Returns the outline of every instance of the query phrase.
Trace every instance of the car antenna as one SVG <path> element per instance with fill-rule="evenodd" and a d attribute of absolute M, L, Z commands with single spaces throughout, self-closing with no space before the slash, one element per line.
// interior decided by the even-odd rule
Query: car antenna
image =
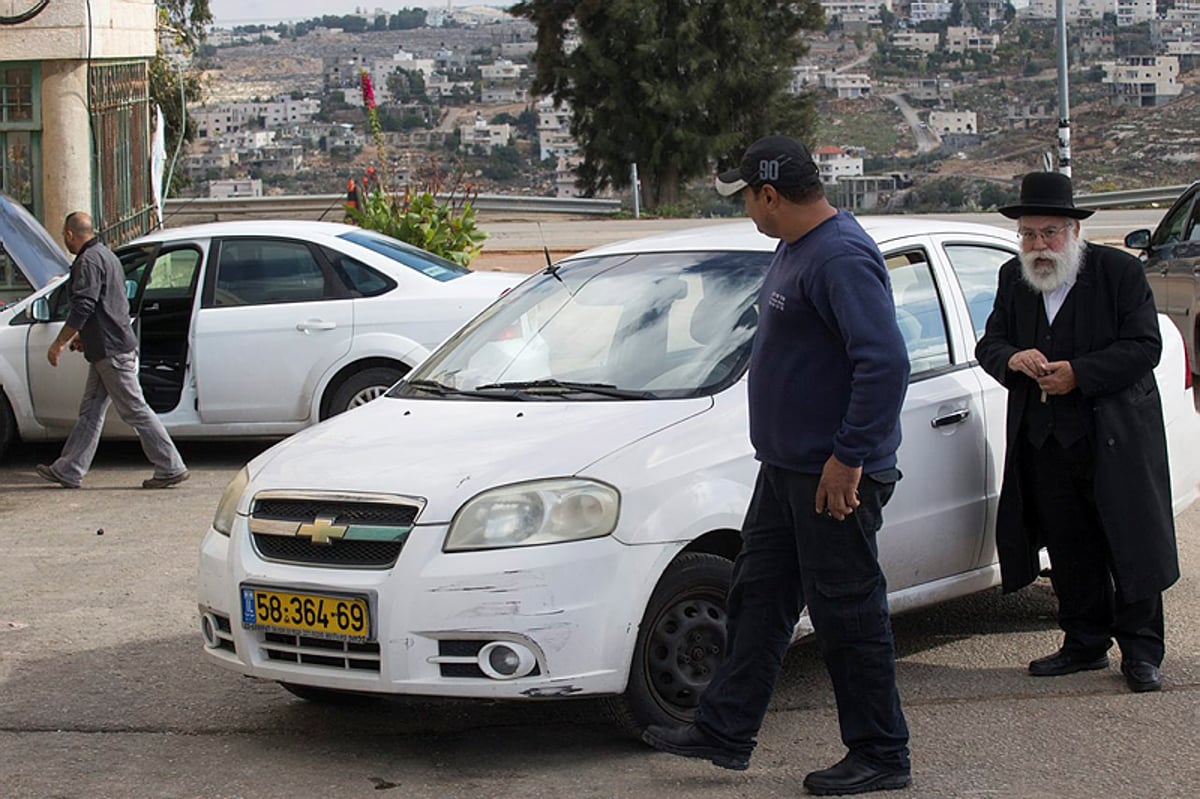
<path fill-rule="evenodd" d="M 558 278 L 557 273 L 558 267 L 553 264 L 544 235 L 544 233 L 541 227 L 540 221 L 536 221 L 543 247 L 546 264 L 546 268 L 544 273 Z"/>

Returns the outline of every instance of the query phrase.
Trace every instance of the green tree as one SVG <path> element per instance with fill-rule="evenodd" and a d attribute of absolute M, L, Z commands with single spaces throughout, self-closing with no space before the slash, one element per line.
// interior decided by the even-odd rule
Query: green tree
<path fill-rule="evenodd" d="M 198 102 L 203 96 L 199 70 L 192 66 L 189 57 L 202 47 L 212 17 L 208 0 L 157 0 L 157 23 L 160 34 L 166 34 L 183 55 L 168 58 L 160 48 L 149 66 L 149 94 L 151 102 L 162 108 L 165 126 L 164 136 L 167 155 L 170 160 L 184 143 L 191 141 L 195 134 L 195 125 L 186 119 L 186 104 Z M 163 187 L 164 198 L 190 182 L 183 170 L 174 169 L 171 173 L 171 185 Z"/>
<path fill-rule="evenodd" d="M 752 140 L 768 133 L 785 133 L 804 140 L 814 125 L 813 99 L 786 94 L 793 67 L 808 49 L 799 34 L 822 29 L 823 11 L 817 0 L 778 2 L 774 0 L 715 0 L 699 3 L 688 0 L 521 0 L 509 12 L 533 21 L 538 27 L 534 91 L 568 104 L 572 110 L 571 130 L 584 160 L 578 171 L 580 188 L 592 193 L 608 185 L 621 190 L 630 185 L 630 165 L 637 163 L 647 208 L 678 204 L 685 181 L 710 173 L 715 158 L 718 168 L 735 160 Z M 567 22 L 574 17 L 579 45 L 566 53 Z"/>

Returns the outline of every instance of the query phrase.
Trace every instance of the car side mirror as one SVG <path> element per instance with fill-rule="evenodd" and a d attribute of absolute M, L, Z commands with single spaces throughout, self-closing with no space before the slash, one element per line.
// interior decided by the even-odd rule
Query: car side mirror
<path fill-rule="evenodd" d="M 51 318 L 50 308 L 49 303 L 46 297 L 39 297 L 32 302 L 30 310 L 30 315 L 32 319 L 38 322 L 49 322 Z"/>
<path fill-rule="evenodd" d="M 127 298 L 128 300 L 132 300 L 136 297 L 138 286 L 138 282 L 128 278 L 125 282 L 125 287 Z"/>
<path fill-rule="evenodd" d="M 1151 232 L 1147 229 L 1140 229 L 1132 232 L 1127 235 L 1124 240 L 1125 246 L 1130 249 L 1147 250 L 1150 248 L 1151 238 Z"/>

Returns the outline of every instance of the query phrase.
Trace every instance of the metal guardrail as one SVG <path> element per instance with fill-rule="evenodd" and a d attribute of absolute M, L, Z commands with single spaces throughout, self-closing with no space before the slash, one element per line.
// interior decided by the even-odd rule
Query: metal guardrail
<path fill-rule="evenodd" d="M 173 198 L 166 201 L 164 211 L 167 226 L 174 227 L 195 223 L 249 219 L 284 219 L 342 221 L 345 194 L 323 194 L 316 195 L 278 196 L 246 198 Z M 526 215 L 560 215 L 583 216 L 610 215 L 620 210 L 622 203 L 620 199 L 563 198 L 510 195 L 481 194 L 476 198 L 475 206 L 480 216 L 493 218 L 507 214 Z M 1173 202 L 1189 185 L 1172 186 L 1078 195 L 1074 199 L 1077 207 L 1097 209 Z"/>
<path fill-rule="evenodd" d="M 1079 195 L 1075 196 L 1074 203 L 1077 207 L 1094 209 L 1110 207 L 1127 206 L 1142 206 L 1152 203 L 1166 202 L 1171 203 L 1188 188 L 1190 184 L 1183 185 L 1131 190 Z"/>
<path fill-rule="evenodd" d="M 238 198 L 173 198 L 166 201 L 164 207 L 165 224 L 170 227 L 207 222 L 247 219 L 278 219 L 343 221 L 345 193 L 335 194 Z M 480 216 L 493 216 L 506 214 L 539 215 L 609 215 L 621 209 L 621 200 L 612 199 L 534 197 L 480 194 L 473 203 Z"/>

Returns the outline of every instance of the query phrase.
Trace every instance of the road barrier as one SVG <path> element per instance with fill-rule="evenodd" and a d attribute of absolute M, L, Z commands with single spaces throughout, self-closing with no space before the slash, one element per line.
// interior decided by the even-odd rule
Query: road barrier
<path fill-rule="evenodd" d="M 346 194 L 338 194 L 236 198 L 173 198 L 166 201 L 164 209 L 165 226 L 172 227 L 208 222 L 250 219 L 277 219 L 343 221 Z M 473 203 L 480 217 L 501 218 L 507 215 L 517 216 L 560 215 L 581 216 L 610 215 L 620 210 L 622 201 L 614 199 L 537 197 L 480 194 Z"/>

